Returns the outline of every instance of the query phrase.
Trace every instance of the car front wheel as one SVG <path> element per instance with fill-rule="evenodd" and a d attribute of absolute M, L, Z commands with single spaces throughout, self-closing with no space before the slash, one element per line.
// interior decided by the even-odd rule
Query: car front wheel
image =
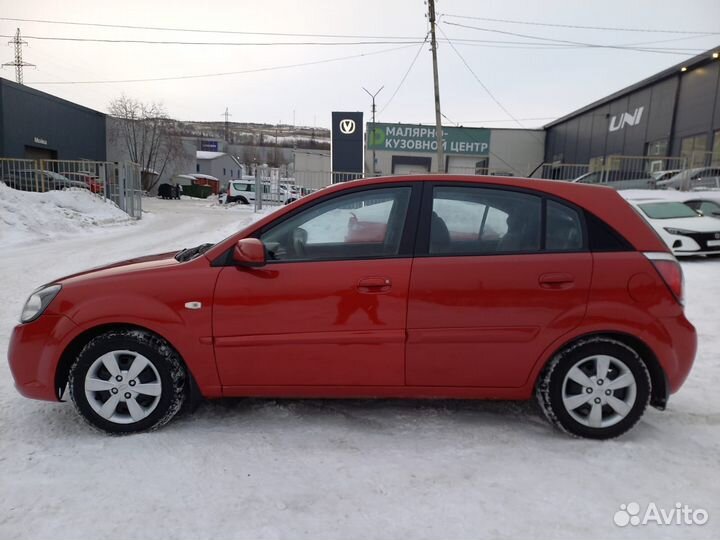
<path fill-rule="evenodd" d="M 623 343 L 609 338 L 595 337 L 578 342 L 556 355 L 548 364 L 540 376 L 536 390 L 537 401 L 549 421 L 564 431 L 576 436 L 597 439 L 607 439 L 616 437 L 628 431 L 640 420 L 649 402 L 651 387 L 650 375 L 644 362 L 635 350 Z"/>
<path fill-rule="evenodd" d="M 93 426 L 103 431 L 114 434 L 124 434 L 156 429 L 170 421 L 181 408 L 186 396 L 186 370 L 179 356 L 167 342 L 152 333 L 137 329 L 123 329 L 106 332 L 94 338 L 84 347 L 71 368 L 69 380 L 70 396 L 77 410 Z"/>

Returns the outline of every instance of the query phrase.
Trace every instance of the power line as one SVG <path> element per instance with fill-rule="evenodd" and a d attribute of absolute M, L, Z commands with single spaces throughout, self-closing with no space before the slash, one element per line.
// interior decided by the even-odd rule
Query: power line
<path fill-rule="evenodd" d="M 689 56 L 690 52 L 675 52 L 675 50 L 660 50 L 656 48 L 645 48 L 631 47 L 619 45 L 609 45 L 588 43 L 575 41 L 550 38 L 513 32 L 466 25 L 458 23 L 446 22 L 444 23 L 448 25 L 475 30 L 513 36 L 550 42 L 566 44 L 594 48 L 603 48 L 625 50 L 630 50 L 644 52 L 650 52 L 664 54 L 679 54 Z"/>
<path fill-rule="evenodd" d="M 57 36 L 26 35 L 26 39 L 34 39 L 44 41 L 144 45 L 217 46 L 342 46 L 375 45 L 410 45 L 422 43 L 421 38 L 408 38 L 402 42 L 397 37 L 392 40 L 338 41 L 304 41 L 262 42 L 215 42 L 168 40 L 156 40 L 113 38 L 92 38 Z M 567 42 L 560 40 L 552 40 L 548 43 L 540 44 L 524 41 L 492 40 L 464 39 L 460 38 L 455 40 L 456 44 L 503 48 L 534 49 L 600 47 L 639 50 L 646 52 L 672 52 L 672 54 L 700 53 L 705 49 L 693 48 L 644 47 L 641 49 L 633 46 L 633 44 L 621 45 L 588 44 L 577 42 Z M 493 31 L 454 23 L 447 24 L 480 30 Z M 14 37 L 10 35 L 0 34 L 0 37 Z M 534 39 L 547 39 L 547 38 L 528 36 Z M 439 42 L 446 41 L 440 38 Z"/>
<path fill-rule="evenodd" d="M 92 38 L 49 36 L 26 35 L 26 39 L 32 39 L 48 41 L 82 42 L 95 43 L 124 44 L 161 45 L 217 46 L 333 46 L 356 45 L 375 45 L 406 44 L 413 45 L 422 42 L 418 39 L 405 41 L 348 41 L 344 42 L 334 41 L 313 42 L 309 41 L 299 42 L 203 42 L 156 40 L 114 39 L 108 38 Z M 13 37 L 6 35 L 0 35 L 0 37 Z"/>
<path fill-rule="evenodd" d="M 383 36 L 361 35 L 326 34 L 306 33 L 262 32 L 227 30 L 215 30 L 191 28 L 148 26 L 99 23 L 93 23 L 74 21 L 67 21 L 40 19 L 0 17 L 0 20 L 22 22 L 63 25 L 94 27 L 113 29 L 125 29 L 159 31 L 203 33 L 267 36 L 298 37 L 333 38 L 364 39 L 416 39 L 416 37 L 404 36 Z"/>
<path fill-rule="evenodd" d="M 402 87 L 409 74 L 413 68 L 423 49 L 427 41 L 429 35 L 429 31 L 412 60 L 408 68 L 405 72 L 398 85 L 392 94 L 389 99 L 385 104 L 380 111 L 380 115 L 386 110 Z"/>
<path fill-rule="evenodd" d="M 707 31 L 667 29 L 634 28 L 620 27 L 607 27 L 570 24 L 548 23 L 533 21 L 526 21 L 472 16 L 453 14 L 442 14 L 443 17 L 478 20 L 493 22 L 550 27 L 595 30 L 600 30 L 630 32 L 664 33 L 681 34 L 695 34 L 720 35 L 720 32 L 714 31 Z"/>
<path fill-rule="evenodd" d="M 404 49 L 411 47 L 413 45 L 403 45 L 403 46 L 363 53 L 314 61 L 276 66 L 228 72 L 224 72 L 204 74 L 175 76 L 166 77 L 113 80 L 69 81 L 40 81 L 30 83 L 36 85 L 54 85 L 77 84 L 108 84 L 152 82 L 207 78 L 212 77 L 219 77 L 273 71 L 321 64 L 341 61 L 382 54 Z"/>
<path fill-rule="evenodd" d="M 477 120 L 463 121 L 458 123 L 458 125 L 470 124 L 485 123 L 514 122 L 514 119 L 496 119 L 494 120 Z M 550 120 L 558 118 L 560 115 L 555 116 L 547 117 L 540 117 L 522 118 L 516 119 L 522 121 L 531 121 Z"/>
<path fill-rule="evenodd" d="M 448 37 L 442 28 L 443 27 L 438 27 L 449 44 L 465 66 L 488 95 L 498 106 L 502 110 L 523 129 L 524 125 L 497 99 L 486 85 L 482 81 L 467 62 L 463 56 Z"/>

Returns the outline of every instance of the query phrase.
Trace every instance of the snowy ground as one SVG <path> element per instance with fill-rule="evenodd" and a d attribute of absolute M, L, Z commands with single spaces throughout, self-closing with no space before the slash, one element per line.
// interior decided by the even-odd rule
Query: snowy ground
<path fill-rule="evenodd" d="M 623 439 L 603 443 L 571 439 L 550 429 L 531 404 L 415 401 L 228 400 L 203 404 L 192 416 L 180 417 L 159 432 L 115 439 L 93 432 L 77 417 L 71 405 L 25 400 L 14 390 L 6 361 L 0 361 L 0 539 L 89 538 L 147 539 L 260 538 L 411 538 L 451 539 L 528 537 L 535 538 L 719 538 L 720 526 L 720 260 L 692 260 L 685 262 L 688 313 L 700 333 L 700 349 L 695 368 L 682 391 L 671 399 L 667 412 L 649 410 L 641 423 Z M 33 288 L 56 277 L 105 262 L 217 240 L 254 219 L 250 209 L 213 207 L 206 202 L 145 200 L 146 215 L 142 221 L 55 230 L 51 236 L 18 243 L 1 218 L 0 243 L 0 351 L 4 351 L 24 299 Z M 704 526 L 654 525 L 620 528 L 612 523 L 619 506 L 633 501 L 670 509 L 677 502 L 708 510 L 711 520 Z"/>

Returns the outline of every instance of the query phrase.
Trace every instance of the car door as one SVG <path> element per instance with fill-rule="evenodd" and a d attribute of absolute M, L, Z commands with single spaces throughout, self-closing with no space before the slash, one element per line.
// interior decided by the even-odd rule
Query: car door
<path fill-rule="evenodd" d="M 256 234 L 265 244 L 268 262 L 261 268 L 224 267 L 218 278 L 213 311 L 213 325 L 216 360 L 223 386 L 375 386 L 404 384 L 404 354 L 407 301 L 415 223 L 406 224 L 407 219 L 416 220 L 420 186 L 407 182 L 389 186 L 357 188 L 301 207 L 293 213 L 265 227 Z"/>
<path fill-rule="evenodd" d="M 580 323 L 585 313 L 592 268 L 592 257 L 588 250 L 581 211 L 572 206 L 525 191 L 468 185 L 437 185 L 426 187 L 419 233 L 420 240 L 412 272 L 408 308 L 408 341 L 406 353 L 407 384 L 416 386 L 495 387 L 518 387 L 524 384 L 533 365 L 548 345 Z"/>

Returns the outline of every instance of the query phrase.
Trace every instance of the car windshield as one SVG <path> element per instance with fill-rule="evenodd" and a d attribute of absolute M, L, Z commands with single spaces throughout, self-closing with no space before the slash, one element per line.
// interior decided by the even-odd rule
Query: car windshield
<path fill-rule="evenodd" d="M 720 216 L 720 204 L 715 203 L 714 201 L 704 200 L 699 200 L 697 201 L 691 201 L 686 204 L 692 208 L 701 212 L 706 216 L 712 216 L 716 217 Z"/>
<path fill-rule="evenodd" d="M 652 203 L 643 203 L 638 205 L 645 214 L 652 219 L 665 219 L 684 218 L 699 217 L 699 214 L 686 205 L 680 202 L 654 202 Z"/>

